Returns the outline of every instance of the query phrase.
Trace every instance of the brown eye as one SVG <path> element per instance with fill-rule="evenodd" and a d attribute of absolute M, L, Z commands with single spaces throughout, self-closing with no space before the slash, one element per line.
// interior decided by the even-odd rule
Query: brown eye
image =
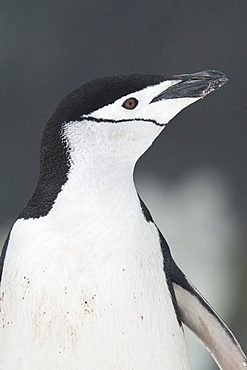
<path fill-rule="evenodd" d="M 122 105 L 124 108 L 129 109 L 134 109 L 138 104 L 138 100 L 135 98 L 128 98 Z"/>

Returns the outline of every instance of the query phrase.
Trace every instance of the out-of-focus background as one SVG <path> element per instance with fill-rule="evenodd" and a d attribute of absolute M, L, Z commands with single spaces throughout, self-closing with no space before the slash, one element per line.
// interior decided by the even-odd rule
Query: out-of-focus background
<path fill-rule="evenodd" d="M 247 212 L 247 123 L 246 119 L 247 73 L 247 0 L 231 1 L 158 1 L 75 0 L 45 1 L 2 1 L 0 9 L 0 118 L 0 240 L 2 244 L 10 226 L 33 192 L 37 179 L 39 168 L 38 159 L 40 138 L 45 124 L 60 100 L 72 89 L 96 77 L 124 73 L 163 73 L 168 75 L 201 71 L 207 69 L 216 69 L 225 73 L 230 80 L 224 87 L 180 113 L 168 126 L 152 147 L 138 163 L 136 173 L 136 183 L 140 193 L 170 245 L 175 259 L 180 267 L 211 303 L 232 329 L 246 351 L 247 347 L 247 255 L 247 234 L 246 230 Z M 217 368 L 205 350 L 188 332 L 192 366 L 194 370 L 212 370 Z"/>

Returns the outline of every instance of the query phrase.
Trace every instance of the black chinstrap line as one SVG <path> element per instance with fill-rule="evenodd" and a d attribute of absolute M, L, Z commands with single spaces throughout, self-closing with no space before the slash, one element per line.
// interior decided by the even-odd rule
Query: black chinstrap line
<path fill-rule="evenodd" d="M 163 127 L 167 125 L 165 124 L 161 124 L 156 121 L 152 119 L 135 118 L 131 119 L 123 119 L 117 120 L 101 118 L 97 118 L 92 116 L 82 116 L 81 119 L 81 121 L 85 120 L 89 121 L 98 122 L 118 123 L 126 122 L 131 121 L 139 121 L 150 122 L 158 126 Z"/>

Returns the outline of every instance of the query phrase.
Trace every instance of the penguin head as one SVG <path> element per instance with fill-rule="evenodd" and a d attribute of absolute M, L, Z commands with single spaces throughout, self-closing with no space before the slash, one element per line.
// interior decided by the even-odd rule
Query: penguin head
<path fill-rule="evenodd" d="M 41 140 L 40 161 L 40 175 L 36 189 L 28 204 L 20 214 L 19 218 L 35 218 L 46 215 L 52 207 L 58 194 L 69 179 L 74 178 L 77 185 L 89 178 L 101 179 L 111 175 L 124 173 L 123 169 L 132 172 L 135 164 L 138 159 L 148 148 L 170 120 L 182 109 L 220 87 L 227 81 L 226 76 L 219 71 L 205 71 L 198 73 L 168 77 L 163 75 L 145 75 L 136 74 L 107 77 L 94 80 L 74 90 L 63 99 L 47 123 Z"/>
<path fill-rule="evenodd" d="M 56 156 L 57 147 L 60 141 L 60 146 L 66 147 L 67 154 L 72 158 L 75 151 L 77 157 L 81 154 L 81 160 L 88 158 L 119 158 L 123 161 L 130 161 L 134 163 L 148 148 L 170 120 L 183 109 L 223 85 L 227 80 L 225 75 L 217 71 L 205 71 L 198 73 L 168 77 L 163 75 L 145 75 L 140 74 L 105 77 L 91 81 L 73 91 L 63 99 L 49 121 L 44 134 L 42 146 L 47 150 L 40 151 L 49 154 L 45 155 L 46 161 L 54 155 Z"/>

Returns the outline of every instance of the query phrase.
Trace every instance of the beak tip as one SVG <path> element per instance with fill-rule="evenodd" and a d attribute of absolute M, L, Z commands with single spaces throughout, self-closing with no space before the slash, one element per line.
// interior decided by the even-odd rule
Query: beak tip
<path fill-rule="evenodd" d="M 208 72 L 213 72 L 212 76 L 211 76 L 213 81 L 215 82 L 216 88 L 219 88 L 225 84 L 228 80 L 227 76 L 223 73 L 218 71 L 210 71 Z"/>
<path fill-rule="evenodd" d="M 218 71 L 213 70 L 211 71 L 207 71 L 201 72 L 202 74 L 204 73 L 206 74 L 202 75 L 202 79 L 205 78 L 205 80 L 208 80 L 208 85 L 206 89 L 202 92 L 202 97 L 204 97 L 213 91 L 214 91 L 222 87 L 228 80 L 227 76 L 223 73 Z"/>

